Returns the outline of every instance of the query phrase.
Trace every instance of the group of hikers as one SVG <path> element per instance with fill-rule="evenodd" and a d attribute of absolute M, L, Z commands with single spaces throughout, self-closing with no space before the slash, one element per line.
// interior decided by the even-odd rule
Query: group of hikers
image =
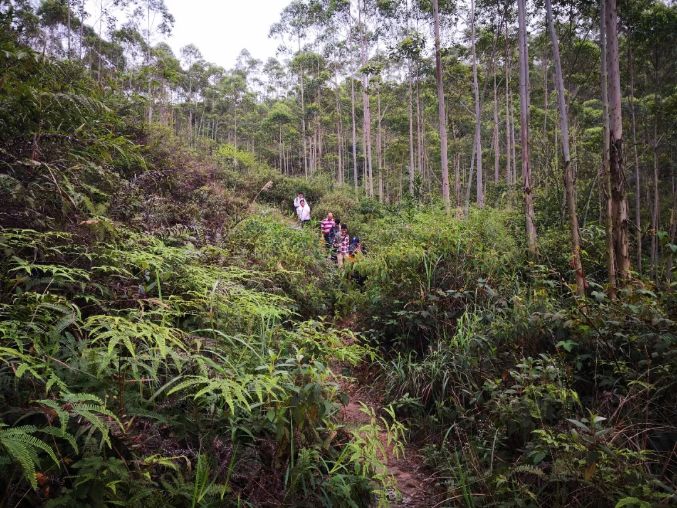
<path fill-rule="evenodd" d="M 341 268 L 346 260 L 351 260 L 359 253 L 363 253 L 364 249 L 359 237 L 350 237 L 347 224 L 341 222 L 335 217 L 330 211 L 320 223 L 320 230 L 326 247 L 330 254 L 330 258 Z M 310 221 L 310 207 L 303 193 L 299 192 L 294 200 L 294 205 L 298 219 L 302 227 L 306 227 Z"/>

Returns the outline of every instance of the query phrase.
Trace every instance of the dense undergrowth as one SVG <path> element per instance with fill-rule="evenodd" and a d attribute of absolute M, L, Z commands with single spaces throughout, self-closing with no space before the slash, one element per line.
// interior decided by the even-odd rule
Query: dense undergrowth
<path fill-rule="evenodd" d="M 137 129 L 134 100 L 99 87 L 77 65 L 45 61 L 28 49 L 3 40 L 2 83 L 2 143 L 0 155 L 3 209 L 0 233 L 0 403 L 0 496 L 3 506 L 241 506 L 288 505 L 365 506 L 389 483 L 382 464 L 383 448 L 376 432 L 378 417 L 359 429 L 347 429 L 334 418 L 345 398 L 328 366 L 332 360 L 354 365 L 372 352 L 354 341 L 350 331 L 338 330 L 320 319 L 331 304 L 334 277 L 315 234 L 290 228 L 289 220 L 275 208 L 292 194 L 299 181 L 277 177 L 270 169 L 230 157 L 226 148 L 213 157 L 209 146 L 197 153 L 161 127 Z M 271 178 L 264 196 L 268 204 L 257 205 L 256 196 Z"/>
<path fill-rule="evenodd" d="M 320 176 L 311 180 L 285 177 L 231 146 L 189 149 L 162 127 L 137 128 L 143 104 L 95 82 L 78 65 L 46 61 L 28 49 L 2 38 L 0 90 L 0 225 L 0 497 L 4 506 L 278 506 L 366 506 L 382 497 L 388 483 L 374 414 L 371 424 L 356 430 L 339 425 L 335 417 L 344 398 L 328 365 L 335 360 L 348 364 L 370 361 L 375 383 L 440 477 L 448 506 L 651 506 L 675 503 L 675 387 L 677 360 L 674 287 L 658 288 L 638 277 L 616 303 L 604 298 L 603 236 L 594 222 L 583 228 L 584 260 L 591 283 L 586 300 L 574 298 L 559 211 L 541 211 L 541 265 L 527 262 L 518 212 L 473 209 L 467 218 L 447 216 L 436 204 L 389 206 L 366 200 Z M 364 240 L 369 252 L 350 265 L 345 276 L 332 268 L 315 231 L 291 228 L 289 203 L 297 190 L 305 191 L 316 218 L 331 210 Z M 332 318 L 351 323 L 359 335 L 332 327 Z"/>
<path fill-rule="evenodd" d="M 556 249 L 565 243 L 564 232 L 554 225 L 548 235 L 561 237 L 558 243 L 543 244 L 542 259 L 551 261 L 546 265 L 530 264 L 516 239 L 517 215 L 505 211 L 475 210 L 464 220 L 448 217 L 443 212 L 413 211 L 389 216 L 366 224 L 364 236 L 371 250 L 353 266 L 354 278 L 363 283 L 348 282 L 336 305 L 340 313 L 355 318 L 371 344 L 383 351 L 373 374 L 401 420 L 409 425 L 413 440 L 423 445 L 427 462 L 444 480 L 449 505 L 478 506 L 665 506 L 675 501 L 675 426 L 677 357 L 674 288 L 657 289 L 650 283 L 636 279 L 617 302 L 609 302 L 601 288 L 603 269 L 589 255 L 603 247 L 595 244 L 595 231 L 584 230 L 587 264 L 591 269 L 589 299 L 577 299 L 568 283 L 571 271 Z"/>

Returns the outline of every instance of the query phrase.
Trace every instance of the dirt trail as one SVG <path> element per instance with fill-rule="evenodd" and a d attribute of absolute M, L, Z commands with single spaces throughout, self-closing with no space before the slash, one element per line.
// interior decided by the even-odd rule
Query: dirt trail
<path fill-rule="evenodd" d="M 418 449 L 412 445 L 405 445 L 404 454 L 397 457 L 387 443 L 387 436 L 385 431 L 381 429 L 379 437 L 387 452 L 386 465 L 389 473 L 395 481 L 397 491 L 389 494 L 389 506 L 393 508 L 431 508 L 440 505 L 440 490 L 434 478 L 425 471 L 422 458 Z M 369 383 L 365 376 L 345 365 L 337 362 L 330 366 L 340 384 L 342 391 L 348 395 L 350 401 L 339 412 L 339 419 L 347 428 L 355 428 L 370 422 L 370 416 L 362 411 L 362 403 L 373 410 L 376 415 L 381 415 L 383 404 L 378 394 Z M 353 318 L 344 319 L 335 325 L 339 328 L 353 328 Z M 301 229 L 300 225 L 290 217 L 286 216 L 287 221 L 291 229 Z"/>
<path fill-rule="evenodd" d="M 428 508 L 439 504 L 435 479 L 425 471 L 421 455 L 417 448 L 411 445 L 405 446 L 405 453 L 397 458 L 387 443 L 386 431 L 381 430 L 380 439 L 387 451 L 386 465 L 389 473 L 395 481 L 398 492 L 389 493 L 390 506 L 394 508 Z M 362 412 L 362 404 L 372 409 L 378 416 L 382 411 L 382 402 L 371 386 L 367 384 L 359 373 L 350 372 L 351 378 L 341 375 L 342 371 L 349 371 L 348 367 L 338 364 L 331 367 L 337 375 L 342 389 L 349 397 L 349 403 L 339 412 L 339 419 L 348 427 L 357 427 L 370 422 L 370 416 Z"/>

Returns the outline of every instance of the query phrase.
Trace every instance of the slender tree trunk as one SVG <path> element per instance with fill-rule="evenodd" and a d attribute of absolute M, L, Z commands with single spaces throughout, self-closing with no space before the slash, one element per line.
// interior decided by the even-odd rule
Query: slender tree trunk
<path fill-rule="evenodd" d="M 151 59 L 151 43 L 150 39 L 151 35 L 150 6 L 150 1 L 147 0 L 146 10 L 147 20 L 147 25 L 146 44 L 147 48 L 146 55 L 146 64 L 150 69 Z M 153 120 L 153 104 L 154 100 L 152 86 L 152 78 L 150 70 L 147 84 L 148 90 L 148 124 L 150 125 Z M 99 68 L 100 66 L 100 56 L 99 54 Z M 103 17 L 103 12 L 100 16 Z"/>
<path fill-rule="evenodd" d="M 440 143 L 441 172 L 442 176 L 442 195 L 446 210 L 450 212 L 450 197 L 447 148 L 447 133 L 445 101 L 442 72 L 440 44 L 440 25 L 438 0 L 432 0 L 433 6 L 434 27 L 435 39 L 435 51 L 436 73 L 438 104 Z"/>
<path fill-rule="evenodd" d="M 358 190 L 358 177 L 357 154 L 356 128 L 355 111 L 355 99 L 354 80 L 351 76 L 350 80 L 351 82 L 351 108 L 352 130 L 352 147 L 353 167 L 353 171 L 354 187 L 356 193 Z"/>
<path fill-rule="evenodd" d="M 337 169 L 336 167 L 337 175 L 337 180 L 339 184 L 343 184 L 344 182 L 343 164 L 342 137 L 340 120 L 337 120 Z"/>
<path fill-rule="evenodd" d="M 420 84 L 417 80 L 416 85 L 416 99 L 417 141 L 417 156 L 418 172 L 423 179 L 425 175 L 425 170 L 423 158 L 423 137 L 424 129 L 421 111 L 420 90 Z"/>
<path fill-rule="evenodd" d="M 475 107 L 475 138 L 477 169 L 476 194 L 477 207 L 484 208 L 484 192 L 483 177 L 482 156 L 481 133 L 481 108 L 479 90 L 477 64 L 475 34 L 475 1 L 471 0 L 471 42 L 472 62 L 473 88 Z"/>
<path fill-rule="evenodd" d="M 637 269 L 638 273 L 642 274 L 642 240 L 641 217 L 641 186 L 639 160 L 637 147 L 636 124 L 635 98 L 634 79 L 634 64 L 632 50 L 629 45 L 630 88 L 630 96 L 631 126 L 632 130 L 635 171 L 635 218 L 637 258 Z"/>
<path fill-rule="evenodd" d="M 369 77 L 365 72 L 362 77 L 363 123 L 364 157 L 365 157 L 364 170 L 364 180 L 365 192 L 369 197 L 373 197 L 374 192 L 373 185 L 372 155 L 371 136 L 371 124 L 370 99 L 368 91 L 369 83 Z M 362 2 L 358 0 L 358 22 L 362 31 L 361 44 L 361 54 L 362 66 L 367 64 L 368 56 L 366 25 L 362 23 Z"/>
<path fill-rule="evenodd" d="M 233 113 L 234 125 L 234 131 L 233 133 L 234 145 L 236 151 L 238 148 L 238 134 L 237 115 L 238 117 L 237 107 L 235 107 L 234 114 Z"/>
<path fill-rule="evenodd" d="M 546 147 L 548 146 L 547 139 L 547 129 L 548 111 L 549 105 L 548 101 L 549 97 L 548 82 L 548 58 L 547 51 L 544 47 L 543 64 L 543 77 L 544 99 L 543 112 L 544 110 L 543 121 L 543 141 Z M 549 150 L 547 150 L 547 155 L 549 158 Z"/>
<path fill-rule="evenodd" d="M 474 171 L 476 156 L 476 145 L 473 141 L 472 147 L 472 151 L 470 161 L 470 166 L 468 178 L 466 180 L 466 188 L 464 206 L 464 215 L 467 217 L 469 213 L 470 199 L 472 184 L 474 175 Z"/>
<path fill-rule="evenodd" d="M 408 92 L 408 105 L 409 127 L 409 155 L 410 155 L 408 176 L 409 178 L 409 194 L 413 196 L 414 192 L 414 179 L 415 173 L 414 150 L 413 116 L 413 89 L 412 82 L 413 78 L 410 70 Z"/>
<path fill-rule="evenodd" d="M 581 259 L 580 236 L 576 206 L 575 173 L 571 164 L 569 141 L 569 130 L 568 113 L 564 83 L 562 73 L 558 38 L 553 19 L 551 0 L 545 0 L 547 22 L 551 38 L 553 62 L 555 69 L 555 84 L 557 88 L 564 173 L 564 182 L 571 237 L 572 263 L 575 275 L 576 291 L 579 296 L 585 296 L 586 282 Z"/>
<path fill-rule="evenodd" d="M 282 143 L 282 122 L 280 122 L 279 131 L 280 135 L 279 136 L 279 140 L 280 144 L 279 149 L 280 169 L 280 173 L 284 173 L 284 169 L 282 165 L 282 154 L 284 149 L 284 145 Z"/>
<path fill-rule="evenodd" d="M 628 222 L 628 211 L 626 193 L 626 183 L 623 164 L 622 141 L 622 121 L 620 77 L 617 26 L 618 22 L 616 0 L 606 0 L 607 6 L 605 14 L 607 42 L 608 89 L 610 128 L 610 168 L 614 253 L 615 257 L 618 281 L 624 285 L 628 281 L 630 269 Z"/>
<path fill-rule="evenodd" d="M 84 27 L 84 13 L 85 15 L 84 1 L 81 0 L 79 8 L 79 24 L 80 22 L 79 31 L 79 41 L 78 56 L 79 60 L 82 60 L 83 56 Z"/>
<path fill-rule="evenodd" d="M 102 33 L 102 26 L 104 13 L 103 4 L 103 0 L 99 0 L 100 12 L 99 25 L 97 47 L 98 59 L 97 82 L 101 84 L 102 64 L 102 51 L 101 47 Z M 149 20 L 148 33 L 148 46 L 150 49 L 150 22 Z M 148 11 L 150 9 L 148 6 Z M 150 20 L 150 17 L 147 18 Z"/>
<path fill-rule="evenodd" d="M 456 207 L 460 212 L 461 206 L 461 188 L 460 171 L 461 157 L 460 153 L 455 153 L 455 187 Z"/>
<path fill-rule="evenodd" d="M 603 208 L 605 212 L 605 220 L 607 243 L 607 267 L 609 282 L 608 295 L 611 300 L 615 300 L 617 295 L 616 263 L 615 259 L 613 237 L 613 226 L 610 187 L 609 155 L 610 151 L 609 146 L 610 138 L 609 109 L 607 77 L 608 69 L 607 60 L 606 16 L 606 0 L 600 0 L 600 34 L 601 56 L 601 90 L 603 109 L 603 148 L 600 184 L 602 191 Z"/>
<path fill-rule="evenodd" d="M 677 192 L 674 168 L 673 167 L 672 180 L 672 205 L 670 219 L 670 233 L 669 239 L 670 243 L 674 245 L 676 243 L 677 229 Z M 672 281 L 672 273 L 675 254 L 670 250 L 667 263 L 666 272 L 666 282 L 669 288 Z"/>
<path fill-rule="evenodd" d="M 514 183 L 512 177 L 513 173 L 512 168 L 512 140 L 511 119 L 512 113 L 510 95 L 510 67 L 509 44 L 508 17 L 506 13 L 505 20 L 505 59 L 504 63 L 505 79 L 505 120 L 506 150 L 506 170 L 505 174 L 507 183 L 510 184 Z"/>
<path fill-rule="evenodd" d="M 654 84 L 655 88 L 654 95 L 654 124 L 652 145 L 653 165 L 653 204 L 651 216 L 651 251 L 650 255 L 652 274 L 655 281 L 658 282 L 658 233 L 660 225 L 659 191 L 658 156 L 658 142 L 659 106 L 658 73 L 659 63 L 658 51 L 656 47 L 654 47 L 654 60 L 653 64 L 654 72 Z"/>
<path fill-rule="evenodd" d="M 337 177 L 339 184 L 344 184 L 343 152 L 343 130 L 341 109 L 340 102 L 340 87 L 338 81 L 338 77 L 336 77 L 336 104 L 337 126 L 337 154 L 338 158 Z"/>
<path fill-rule="evenodd" d="M 364 183 L 366 193 L 369 197 L 373 197 L 374 192 L 373 187 L 372 153 L 371 138 L 371 124 L 370 101 L 369 94 L 365 91 L 368 84 L 368 78 L 365 74 L 363 78 L 363 127 L 364 149 L 364 158 L 365 156 L 364 170 L 366 178 Z"/>
<path fill-rule="evenodd" d="M 529 74 L 529 63 L 526 28 L 526 0 L 518 0 L 519 36 L 520 70 L 520 128 L 523 186 L 528 250 L 531 256 L 535 257 L 537 253 L 537 236 L 535 222 L 532 190 L 531 185 L 531 175 L 529 145 Z"/>
<path fill-rule="evenodd" d="M 71 47 L 72 37 L 71 14 L 71 0 L 67 0 L 66 4 L 67 10 L 67 33 L 68 31 L 67 40 L 67 59 L 70 60 L 71 58 Z"/>
<path fill-rule="evenodd" d="M 497 185 L 500 179 L 500 143 L 499 139 L 500 133 L 500 128 L 499 113 L 497 80 L 496 71 L 496 67 L 494 67 L 493 84 L 494 97 L 493 106 L 493 116 L 494 124 L 493 139 L 494 161 L 494 181 Z"/>
<path fill-rule="evenodd" d="M 510 125 L 511 133 L 510 131 L 511 147 L 512 169 L 512 181 L 514 185 L 518 180 L 517 171 L 516 140 L 516 131 L 515 110 L 514 99 L 511 95 L 510 104 Z"/>
<path fill-rule="evenodd" d="M 381 103 L 380 88 L 377 93 L 377 135 L 376 133 L 377 142 L 376 140 L 378 179 L 378 187 L 379 201 L 383 204 L 383 159 L 382 161 L 383 153 L 382 144 L 383 140 L 382 131 L 382 124 Z"/>
<path fill-rule="evenodd" d="M 301 108 L 301 122 L 302 148 L 303 152 L 302 157 L 305 179 L 309 177 L 309 171 L 307 157 L 307 149 L 305 107 L 305 97 L 304 74 L 302 66 L 299 73 Z M 298 51 L 301 51 L 300 37 L 298 40 Z"/>
<path fill-rule="evenodd" d="M 653 188 L 653 198 L 651 218 L 651 251 L 650 256 L 651 266 L 651 270 L 654 280 L 657 281 L 658 277 L 658 243 L 659 217 L 659 185 L 658 162 L 658 137 L 657 126 L 658 122 L 656 118 L 654 124 L 654 128 L 652 144 L 653 166 L 653 178 L 652 182 Z M 655 106 L 655 114 L 657 117 L 658 111 Z"/>

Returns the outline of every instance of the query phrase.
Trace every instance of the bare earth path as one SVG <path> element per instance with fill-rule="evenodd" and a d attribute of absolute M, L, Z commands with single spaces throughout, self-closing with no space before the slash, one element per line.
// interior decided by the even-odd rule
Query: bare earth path
<path fill-rule="evenodd" d="M 380 433 L 380 439 L 387 451 L 386 465 L 389 473 L 395 481 L 398 493 L 393 491 L 389 497 L 389 506 L 396 508 L 415 508 L 434 507 L 440 503 L 435 480 L 425 469 L 422 458 L 417 448 L 411 445 L 405 446 L 405 452 L 403 456 L 396 457 L 387 445 L 386 433 L 383 429 Z M 383 405 L 378 396 L 359 374 L 351 373 L 351 378 L 340 374 L 342 370 L 347 370 L 344 366 L 337 364 L 332 367 L 339 380 L 342 389 L 349 397 L 349 403 L 339 412 L 339 419 L 348 427 L 357 427 L 369 423 L 370 419 L 369 415 L 362 411 L 362 404 L 374 410 L 377 415 L 381 413 Z"/>

